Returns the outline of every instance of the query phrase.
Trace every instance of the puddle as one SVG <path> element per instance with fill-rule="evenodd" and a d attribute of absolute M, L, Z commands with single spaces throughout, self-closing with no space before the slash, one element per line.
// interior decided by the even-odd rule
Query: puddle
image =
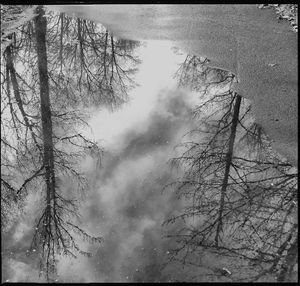
<path fill-rule="evenodd" d="M 297 212 L 297 170 L 282 156 L 272 149 L 271 141 L 261 126 L 255 120 L 249 101 L 232 90 L 236 77 L 227 71 L 210 67 L 210 59 L 185 53 L 173 41 L 163 40 L 133 41 L 119 38 L 99 23 L 47 10 L 46 15 L 20 25 L 13 21 L 11 27 L 16 32 L 7 38 L 1 66 L 2 113 L 1 128 L 1 176 L 3 189 L 2 210 L 4 225 L 3 249 L 12 256 L 3 255 L 3 281 L 22 282 L 52 281 L 67 282 L 88 282 L 245 281 L 256 279 L 263 281 L 274 281 L 274 275 L 266 271 L 260 278 L 261 269 L 267 269 L 276 263 L 276 255 L 287 240 L 290 247 L 284 246 L 287 254 L 295 243 Z M 17 214 L 20 208 L 27 214 L 20 218 Z M 253 266 L 261 252 L 260 262 Z M 239 267 L 245 269 L 240 274 Z"/>

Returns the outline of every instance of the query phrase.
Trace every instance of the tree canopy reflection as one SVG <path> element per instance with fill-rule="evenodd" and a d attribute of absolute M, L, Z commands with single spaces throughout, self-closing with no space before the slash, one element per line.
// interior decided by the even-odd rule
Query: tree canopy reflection
<path fill-rule="evenodd" d="M 88 107 L 105 105 L 113 109 L 127 100 L 129 90 L 136 85 L 133 78 L 140 60 L 133 53 L 139 42 L 119 40 L 101 26 L 87 20 L 71 18 L 62 13 L 45 12 L 43 6 L 37 6 L 35 18 L 22 26 L 15 33 L 8 35 L 10 42 L 3 54 L 4 59 L 1 66 L 1 86 L 2 90 L 1 103 L 1 203 L 3 208 L 1 214 L 2 230 L 6 229 L 13 219 L 9 210 L 15 207 L 21 209 L 28 194 L 34 191 L 42 194 L 40 209 L 36 216 L 36 223 L 31 246 L 31 251 L 36 251 L 41 255 L 40 269 L 48 281 L 55 279 L 57 256 L 61 254 L 76 257 L 77 252 L 90 257 L 91 253 L 84 251 L 80 248 L 76 238 L 78 234 L 91 243 L 101 243 L 101 238 L 90 235 L 78 225 L 78 208 L 77 191 L 84 192 L 87 188 L 87 180 L 79 164 L 81 159 L 92 153 L 95 159 L 100 159 L 102 150 L 98 144 L 81 134 L 80 128 L 88 123 Z"/>
<path fill-rule="evenodd" d="M 207 59 L 194 56 L 187 56 L 175 75 L 179 86 L 189 88 L 199 93 L 201 103 L 194 111 L 200 126 L 188 134 L 186 141 L 177 147 L 182 149 L 182 155 L 172 160 L 172 166 L 181 166 L 185 171 L 181 179 L 168 185 L 187 201 L 187 206 L 180 214 L 170 218 L 166 223 L 178 223 L 178 228 L 168 236 L 174 238 L 178 243 L 178 248 L 174 250 L 173 258 L 185 263 L 194 251 L 204 258 L 198 265 L 211 269 L 213 275 L 227 276 L 233 281 L 255 281 L 266 275 L 275 275 L 278 281 L 286 281 L 290 278 L 297 260 L 297 238 L 298 234 L 297 221 L 297 171 L 293 166 L 271 148 L 271 142 L 259 124 L 254 121 L 251 115 L 251 106 L 238 94 L 233 91 L 231 87 L 235 79 L 232 73 L 207 67 Z M 232 264 L 227 260 L 229 270 L 219 269 L 217 260 L 214 265 L 205 261 L 204 253 L 222 254 L 227 258 L 243 259 Z"/>

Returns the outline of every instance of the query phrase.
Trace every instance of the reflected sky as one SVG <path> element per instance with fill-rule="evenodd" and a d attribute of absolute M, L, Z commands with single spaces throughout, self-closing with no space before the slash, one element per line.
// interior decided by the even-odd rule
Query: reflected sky
<path fill-rule="evenodd" d="M 99 111 L 98 110 L 89 123 L 97 140 L 103 140 L 103 146 L 110 148 L 115 145 L 123 143 L 115 137 L 119 136 L 123 136 L 129 129 L 133 129 L 137 132 L 145 132 L 148 128 L 149 122 L 149 118 L 154 108 L 157 108 L 157 101 L 166 93 L 171 94 L 175 92 L 177 86 L 177 82 L 174 75 L 185 56 L 183 52 L 175 54 L 172 49 L 174 47 L 171 41 L 164 41 L 157 40 L 153 41 L 147 41 L 143 42 L 138 52 L 139 57 L 142 61 L 138 71 L 134 78 L 138 85 L 130 94 L 130 101 L 113 113 L 106 109 Z M 197 97 L 192 95 L 187 91 L 185 91 L 185 99 L 191 106 L 196 103 Z"/>
<path fill-rule="evenodd" d="M 286 232 L 290 231 L 295 219 L 296 171 L 285 159 L 270 148 L 270 140 L 253 118 L 249 101 L 240 98 L 238 125 L 234 131 L 236 138 L 232 137 L 235 106 L 240 96 L 229 91 L 235 76 L 229 72 L 209 67 L 209 60 L 185 53 L 175 46 L 173 42 L 163 40 L 131 41 L 117 38 L 102 26 L 89 21 L 80 22 L 77 18 L 54 18 L 60 15 L 55 13 L 47 16 L 49 27 L 48 57 L 54 128 L 53 137 L 55 147 L 69 155 L 79 146 L 63 145 L 64 136 L 75 130 L 90 140 L 73 164 L 85 176 L 88 184 L 80 191 L 70 177 L 62 175 L 59 181 L 62 194 L 68 198 L 75 197 L 78 202 L 80 216 L 75 222 L 93 237 L 102 236 L 101 244 L 90 244 L 74 232 L 79 248 L 91 253 L 91 257 L 78 255 L 76 259 L 61 255 L 57 257 L 57 275 L 54 282 L 120 282 L 237 281 L 241 278 L 236 265 L 236 259 L 203 251 L 198 247 L 186 250 L 191 259 L 183 268 L 182 259 L 186 259 L 182 253 L 174 256 L 174 248 L 178 246 L 172 234 L 184 228 L 187 235 L 198 238 L 194 233 L 207 223 L 205 214 L 201 216 L 188 215 L 201 207 L 205 210 L 217 204 L 222 173 L 228 156 L 227 147 L 232 138 L 238 142 L 235 146 L 232 167 L 239 169 L 229 179 L 229 185 L 233 186 L 226 200 L 228 210 L 235 202 L 249 204 L 249 213 L 260 214 L 267 203 L 274 204 L 267 209 L 275 208 L 280 200 L 286 203 L 283 213 L 288 208 Z M 3 281 L 18 282 L 42 282 L 44 278 L 39 268 L 39 250 L 30 247 L 37 219 L 36 215 L 43 204 L 40 187 L 38 183 L 23 200 L 24 212 L 16 219 L 17 209 L 12 211 L 12 221 L 3 232 L 2 245 Z M 35 61 L 35 54 L 31 53 L 26 61 L 22 61 L 22 46 L 15 57 L 16 70 L 25 78 L 32 74 L 31 92 L 27 103 L 29 110 L 37 111 L 37 73 L 30 63 Z M 203 181 L 210 186 L 204 188 L 205 199 L 197 197 L 198 193 L 188 188 L 183 195 L 179 192 L 181 185 L 175 192 L 163 189 L 169 183 L 187 180 L 197 180 L 204 175 Z M 189 144 L 199 145 L 215 132 L 208 159 L 202 158 L 201 148 L 191 148 Z M 260 249 L 266 251 L 268 240 L 253 238 L 253 234 L 244 254 L 252 260 L 256 247 L 251 241 L 257 239 Z M 89 125 L 81 125 L 71 117 L 60 121 L 61 113 L 71 111 L 79 114 Z M 228 220 L 229 227 L 223 233 L 223 238 L 234 237 L 235 246 L 241 246 L 241 236 L 235 237 L 229 228 L 240 221 Z M 77 39 L 62 36 L 78 25 L 87 34 L 76 34 Z M 162 224 L 172 217 L 180 216 L 185 210 L 187 217 L 167 226 Z M 245 188 L 248 184 L 254 190 L 263 190 L 270 195 L 249 195 Z M 4 173 L 11 182 L 17 186 L 22 177 L 21 170 L 17 170 L 18 180 L 9 176 L 4 168 Z M 60 44 L 55 42 L 55 31 L 62 31 L 64 21 L 70 21 L 61 35 Z M 238 264 L 252 274 L 258 272 L 255 267 L 248 269 L 248 262 L 242 261 Z M 245 223 L 250 220 L 238 205 L 234 218 L 245 216 Z M 231 268 L 233 279 L 219 272 L 225 267 Z M 215 170 L 205 165 L 207 161 L 221 163 Z M 262 236 L 275 225 L 273 221 L 260 231 Z M 23 35 L 24 47 L 28 47 L 34 40 Z M 187 159 L 183 164 L 172 164 L 171 158 Z M 19 32 L 30 32 L 33 27 L 25 25 Z M 201 163 L 189 162 L 197 156 L 201 156 Z M 97 143 L 101 149 L 101 159 L 95 151 Z M 279 172 L 284 177 L 284 181 L 275 181 Z M 7 117 L 3 122 L 10 122 L 8 108 Z M 80 44 L 85 54 L 78 52 Z M 11 102 L 4 100 L 5 105 L 12 106 Z M 11 130 L 5 125 L 2 130 Z M 260 172 L 259 181 L 255 172 Z M 215 211 L 210 210 L 212 219 Z M 61 19 L 55 24 L 53 19 Z M 272 282 L 273 276 L 266 279 Z M 24 97 L 27 92 L 23 86 Z M 278 241 L 286 236 L 285 232 Z M 31 107 L 31 100 L 36 103 Z M 250 174 L 244 175 L 248 169 Z"/>
<path fill-rule="evenodd" d="M 177 81 L 174 75 L 186 56 L 169 41 L 142 41 L 133 53 L 141 60 L 133 79 L 137 86 L 128 92 L 129 101 L 114 110 L 94 106 L 84 110 L 89 113 L 89 128 L 83 128 L 81 133 L 100 143 L 104 150 L 101 169 L 95 169 L 94 156 L 87 156 L 81 163 L 81 169 L 88 174 L 91 184 L 85 195 L 80 211 L 82 215 L 80 222 L 90 234 L 103 236 L 104 242 L 102 248 L 79 243 L 85 249 L 91 249 L 95 255 L 91 258 L 78 256 L 77 260 L 61 257 L 58 266 L 59 281 L 66 282 L 131 281 L 165 281 L 172 278 L 170 273 L 161 274 L 162 269 L 168 258 L 168 242 L 163 242 L 161 225 L 166 218 L 167 214 L 180 204 L 170 193 L 162 195 L 162 186 L 172 177 L 167 161 L 176 154 L 173 147 L 180 142 L 181 136 L 193 127 L 191 111 L 198 100 L 192 91 L 177 89 Z M 31 214 L 13 224 L 5 235 L 3 242 L 4 272 L 4 281 L 44 281 L 38 274 L 36 251 L 29 251 L 35 216 Z M 32 209 L 38 210 L 37 204 L 40 200 L 39 194 L 30 194 L 25 203 L 25 211 L 30 213 Z M 21 64 L 18 70 L 20 73 L 24 68 Z M 74 276 L 74 269 L 78 270 Z"/>

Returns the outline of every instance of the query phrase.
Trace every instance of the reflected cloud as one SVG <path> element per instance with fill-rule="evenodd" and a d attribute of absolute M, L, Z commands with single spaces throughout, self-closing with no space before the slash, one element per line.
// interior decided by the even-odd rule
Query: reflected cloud
<path fill-rule="evenodd" d="M 244 262 L 237 264 L 256 272 L 258 265 L 246 264 L 246 258 L 253 262 L 259 259 L 276 267 L 279 261 L 276 255 L 286 246 L 285 240 L 292 245 L 283 259 L 287 260 L 297 243 L 294 239 L 296 231 L 295 215 L 297 194 L 296 171 L 289 163 L 270 148 L 269 139 L 251 115 L 250 103 L 230 89 L 236 76 L 227 71 L 211 68 L 207 59 L 184 54 L 169 41 L 151 41 L 141 42 L 118 39 L 104 27 L 93 22 L 50 12 L 44 18 L 42 9 L 38 8 L 38 18 L 25 24 L 14 35 L 16 40 L 5 49 L 6 70 L 3 68 L 4 111 L 5 119 L 1 125 L 5 134 L 0 145 L 4 147 L 1 180 L 5 225 L 3 245 L 3 278 L 12 282 L 43 282 L 46 276 L 48 282 L 148 282 L 216 280 L 222 281 L 229 276 L 240 278 L 233 264 L 238 265 L 224 254 L 219 258 L 221 248 L 239 247 L 233 254 L 242 256 Z M 41 59 L 41 46 L 48 61 L 47 77 L 39 76 L 42 72 L 41 65 L 35 66 L 35 58 Z M 33 40 L 36 31 L 49 41 Z M 176 192 L 165 191 L 164 186 L 169 182 Z M 183 255 L 173 250 L 177 247 L 188 251 Z M 284 217 L 284 221 L 269 219 L 273 215 Z M 49 85 L 49 90 L 40 93 L 39 89 Z M 170 157 L 176 168 L 170 169 Z M 17 214 L 14 209 L 20 209 L 25 213 Z M 186 267 L 187 257 L 192 265 Z M 162 226 L 166 222 L 170 223 L 169 228 Z M 37 45 L 37 52 L 29 47 Z M 48 94 L 47 105 L 43 95 Z"/>

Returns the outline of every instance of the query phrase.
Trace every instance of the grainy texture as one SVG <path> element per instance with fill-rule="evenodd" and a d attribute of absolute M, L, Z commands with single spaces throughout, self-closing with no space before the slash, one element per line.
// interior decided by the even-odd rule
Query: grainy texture
<path fill-rule="evenodd" d="M 298 107 L 297 89 L 298 85 L 298 47 L 297 34 L 292 30 L 288 21 L 280 20 L 273 9 L 260 9 L 255 5 L 112 5 L 102 5 L 100 6 L 50 6 L 51 9 L 55 9 L 100 22 L 113 31 L 115 35 L 136 40 L 149 39 L 165 39 L 173 41 L 188 53 L 208 57 L 212 66 L 232 71 L 237 74 L 239 81 L 235 88 L 238 93 L 252 101 L 253 109 L 257 122 L 261 124 L 274 143 L 274 147 L 294 164 L 297 165 L 298 129 L 297 125 Z"/>

